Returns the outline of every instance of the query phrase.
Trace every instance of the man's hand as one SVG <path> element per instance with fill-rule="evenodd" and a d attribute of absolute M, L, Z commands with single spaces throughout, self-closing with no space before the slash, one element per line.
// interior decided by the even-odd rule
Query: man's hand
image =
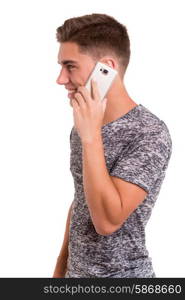
<path fill-rule="evenodd" d="M 92 92 L 92 97 L 91 95 L 85 86 L 80 86 L 74 96 L 72 100 L 73 111 L 74 125 L 80 137 L 82 142 L 91 142 L 101 130 L 107 99 L 105 98 L 101 101 L 96 81 L 91 80 L 91 84 Z"/>

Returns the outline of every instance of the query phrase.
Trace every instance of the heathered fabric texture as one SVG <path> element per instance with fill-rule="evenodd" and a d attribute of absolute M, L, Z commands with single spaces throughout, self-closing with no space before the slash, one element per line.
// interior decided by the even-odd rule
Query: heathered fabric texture
<path fill-rule="evenodd" d="M 121 117 L 101 127 L 106 164 L 108 171 L 111 176 L 115 176 L 139 186 L 148 192 L 147 196 L 144 200 L 116 232 L 110 235 L 104 236 L 97 233 L 91 219 L 85 198 L 82 180 L 82 150 L 80 138 L 75 128 L 72 128 L 70 136 L 70 146 L 71 150 L 70 163 L 70 168 L 74 181 L 74 185 L 75 191 L 72 210 L 70 226 L 69 247 L 69 254 L 66 274 L 64 278 L 99 278 L 103 277 L 122 278 L 156 277 L 153 267 L 151 258 L 145 244 L 145 227 L 151 215 L 152 210 L 160 190 L 170 158 L 172 149 L 172 143 L 169 131 L 165 123 L 141 104 L 139 104 Z"/>

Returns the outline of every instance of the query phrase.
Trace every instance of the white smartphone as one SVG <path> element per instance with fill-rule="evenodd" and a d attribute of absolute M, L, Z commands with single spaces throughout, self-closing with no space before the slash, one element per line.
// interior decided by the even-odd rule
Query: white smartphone
<path fill-rule="evenodd" d="M 100 95 L 100 100 L 103 100 L 105 97 L 114 79 L 117 74 L 117 71 L 107 65 L 100 62 L 97 62 L 85 85 L 85 86 L 89 91 L 91 94 L 91 79 L 95 80 L 97 83 L 98 88 Z"/>

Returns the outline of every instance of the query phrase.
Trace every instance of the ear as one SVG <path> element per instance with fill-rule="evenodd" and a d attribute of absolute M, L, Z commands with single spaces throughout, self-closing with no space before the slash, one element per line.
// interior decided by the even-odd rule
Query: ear
<path fill-rule="evenodd" d="M 118 65 L 115 59 L 111 57 L 104 57 L 99 61 L 101 62 L 108 65 L 110 67 L 114 69 L 115 69 L 119 66 Z"/>

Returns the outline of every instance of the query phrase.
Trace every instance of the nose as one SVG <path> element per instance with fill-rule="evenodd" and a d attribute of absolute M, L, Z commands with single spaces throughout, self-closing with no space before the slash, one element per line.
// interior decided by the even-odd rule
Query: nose
<path fill-rule="evenodd" d="M 57 84 L 63 85 L 68 83 L 69 79 L 67 74 L 65 70 L 66 69 L 62 69 L 60 72 L 60 73 L 56 81 Z"/>

